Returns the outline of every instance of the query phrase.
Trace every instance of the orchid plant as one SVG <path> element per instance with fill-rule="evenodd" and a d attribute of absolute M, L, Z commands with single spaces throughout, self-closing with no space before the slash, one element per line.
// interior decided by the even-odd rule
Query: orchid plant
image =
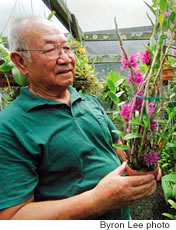
<path fill-rule="evenodd" d="M 167 131 L 168 125 L 165 116 L 165 109 L 167 106 L 168 98 L 163 98 L 162 91 L 162 87 L 163 83 L 162 78 L 162 72 L 163 66 L 170 57 L 174 63 L 176 47 L 174 45 L 174 40 L 176 37 L 176 1 L 168 0 L 153 0 L 153 4 L 151 6 L 146 3 L 155 15 L 155 23 L 152 22 L 153 26 L 153 32 L 148 45 L 145 46 L 145 50 L 135 54 L 128 55 L 124 48 L 123 43 L 118 28 L 117 23 L 115 18 L 116 31 L 122 52 L 122 56 L 121 60 L 122 64 L 121 70 L 128 69 L 130 73 L 128 77 L 128 81 L 132 88 L 133 96 L 130 101 L 125 103 L 121 106 L 120 115 L 123 121 L 124 131 L 116 131 L 120 136 L 123 144 L 115 144 L 114 147 L 124 151 L 128 160 L 128 163 L 133 169 L 145 171 L 150 171 L 155 169 L 158 163 L 159 154 L 167 143 L 164 140 L 163 131 Z"/>

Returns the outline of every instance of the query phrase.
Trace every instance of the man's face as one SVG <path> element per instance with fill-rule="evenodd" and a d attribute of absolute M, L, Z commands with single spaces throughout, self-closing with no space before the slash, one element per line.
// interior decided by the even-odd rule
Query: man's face
<path fill-rule="evenodd" d="M 68 54 L 61 49 L 60 57 L 53 59 L 47 58 L 46 54 L 39 51 L 29 51 L 31 56 L 32 62 L 26 61 L 27 73 L 28 78 L 30 86 L 39 89 L 48 90 L 48 91 L 60 88 L 65 88 L 72 83 L 74 78 L 75 72 L 75 58 L 73 53 Z M 29 43 L 27 49 L 37 49 L 52 50 L 55 45 L 58 45 L 63 47 L 67 47 L 68 45 L 67 39 L 65 38 L 64 34 L 60 32 L 56 26 L 49 22 L 42 21 L 40 24 L 35 24 L 30 35 L 30 39 L 28 36 Z"/>

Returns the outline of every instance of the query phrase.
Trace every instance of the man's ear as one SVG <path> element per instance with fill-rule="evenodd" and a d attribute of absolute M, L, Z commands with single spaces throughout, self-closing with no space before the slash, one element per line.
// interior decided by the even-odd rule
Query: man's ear
<path fill-rule="evenodd" d="M 26 63 L 24 58 L 21 54 L 20 56 L 20 53 L 13 51 L 15 52 L 11 52 L 10 55 L 10 57 L 13 62 L 17 67 L 23 75 L 27 76 L 28 72 L 28 71 L 26 67 Z"/>

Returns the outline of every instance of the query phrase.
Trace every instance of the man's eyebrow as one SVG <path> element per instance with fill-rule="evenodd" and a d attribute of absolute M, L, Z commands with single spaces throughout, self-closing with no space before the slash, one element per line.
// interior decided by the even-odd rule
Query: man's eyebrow
<path fill-rule="evenodd" d="M 55 44 L 55 42 L 50 40 L 44 40 L 44 44 Z"/>
<path fill-rule="evenodd" d="M 58 44 L 58 42 L 51 40 L 49 40 L 45 39 L 44 41 L 44 45 L 51 44 Z M 63 42 L 59 42 L 59 44 L 69 44 L 69 42 L 67 41 L 61 41 Z"/>

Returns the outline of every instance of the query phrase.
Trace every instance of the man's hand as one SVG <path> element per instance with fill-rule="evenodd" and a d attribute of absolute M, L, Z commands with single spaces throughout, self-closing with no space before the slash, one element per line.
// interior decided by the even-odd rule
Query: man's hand
<path fill-rule="evenodd" d="M 153 175 L 137 176 L 122 176 L 122 175 L 126 170 L 126 163 L 125 161 L 122 165 L 115 170 L 110 173 L 100 181 L 98 185 L 92 190 L 94 203 L 95 204 L 95 208 L 98 209 L 98 212 L 103 213 L 109 210 L 113 209 L 117 209 L 126 207 L 133 202 L 139 199 L 150 196 L 151 195 L 155 192 L 156 188 L 156 181 Z"/>

